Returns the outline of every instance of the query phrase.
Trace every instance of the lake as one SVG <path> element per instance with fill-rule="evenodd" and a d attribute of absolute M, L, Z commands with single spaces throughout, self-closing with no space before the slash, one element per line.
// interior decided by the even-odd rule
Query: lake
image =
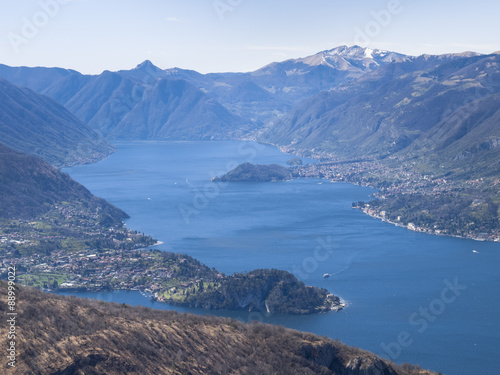
<path fill-rule="evenodd" d="M 291 157 L 274 147 L 250 142 L 143 142 L 117 143 L 117 152 L 99 163 L 65 169 L 75 180 L 82 183 L 96 195 L 105 198 L 128 213 L 127 226 L 150 235 L 162 242 L 157 248 L 187 254 L 227 274 L 261 268 L 276 268 L 290 271 L 307 284 L 325 288 L 346 300 L 349 306 L 341 312 L 306 316 L 266 316 L 260 313 L 218 312 L 180 308 L 149 301 L 137 292 L 80 293 L 76 295 L 116 302 L 198 313 L 229 316 L 244 320 L 258 320 L 330 337 L 373 352 L 398 363 L 409 362 L 446 374 L 498 374 L 500 345 L 500 244 L 416 233 L 369 217 L 351 207 L 351 202 L 369 199 L 374 189 L 314 179 L 271 183 L 216 183 L 210 181 L 212 177 L 223 174 L 243 162 L 285 164 Z M 325 273 L 331 274 L 331 278 L 322 278 Z"/>

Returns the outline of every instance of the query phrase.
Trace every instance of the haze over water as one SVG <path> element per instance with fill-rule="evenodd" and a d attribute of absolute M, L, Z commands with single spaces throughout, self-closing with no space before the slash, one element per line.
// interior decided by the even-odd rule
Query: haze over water
<path fill-rule="evenodd" d="M 320 180 L 298 180 L 274 183 L 240 183 L 218 184 L 209 181 L 216 175 L 220 175 L 242 162 L 285 164 L 291 157 L 270 146 L 247 142 L 139 142 L 118 144 L 118 152 L 100 163 L 66 169 L 68 173 L 98 196 L 105 198 L 129 214 L 128 226 L 150 235 L 164 243 L 156 248 L 187 254 L 227 274 L 261 268 L 287 269 L 308 284 L 326 288 L 349 302 L 349 307 L 340 312 L 319 315 L 270 317 L 239 312 L 209 312 L 245 320 L 256 319 L 339 339 L 400 363 L 409 362 L 446 374 L 497 374 L 500 366 L 500 300 L 497 295 L 500 288 L 500 244 L 415 233 L 369 217 L 350 207 L 353 201 L 368 200 L 374 189 Z M 105 300 L 207 314 L 204 310 L 185 309 L 148 301 L 138 293 L 120 291 L 96 295 Z M 92 293 L 75 293 L 83 296 L 97 296 Z M 331 278 L 322 278 L 325 273 L 331 274 Z"/>

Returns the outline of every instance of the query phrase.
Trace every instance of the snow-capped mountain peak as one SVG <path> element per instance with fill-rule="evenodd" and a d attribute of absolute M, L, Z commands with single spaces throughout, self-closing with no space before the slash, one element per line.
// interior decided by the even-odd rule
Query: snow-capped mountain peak
<path fill-rule="evenodd" d="M 296 74 L 300 74 L 309 69 L 314 67 L 323 65 L 341 71 L 346 71 L 362 73 L 372 70 L 380 66 L 388 63 L 405 61 L 414 58 L 409 56 L 389 51 L 357 46 L 350 46 L 343 45 L 330 50 L 323 51 L 316 54 L 302 58 L 289 60 L 284 63 L 287 65 L 298 63 L 303 66 L 288 70 Z M 304 64 L 308 68 L 304 68 Z"/>
<path fill-rule="evenodd" d="M 404 61 L 411 58 L 409 56 L 389 51 L 368 48 L 355 45 L 351 47 L 346 46 L 342 46 L 326 51 L 320 52 L 322 55 L 326 63 L 340 70 L 344 70 L 359 69 L 363 71 L 370 70 L 375 67 L 388 63 L 400 61 Z"/>

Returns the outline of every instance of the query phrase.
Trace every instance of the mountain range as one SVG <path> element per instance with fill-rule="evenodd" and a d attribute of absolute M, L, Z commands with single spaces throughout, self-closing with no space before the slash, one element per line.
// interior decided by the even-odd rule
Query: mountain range
<path fill-rule="evenodd" d="M 449 161 L 460 160 L 462 164 L 466 158 L 476 156 L 477 152 L 491 153 L 500 133 L 498 122 L 498 102 L 500 90 L 500 55 L 457 57 L 438 62 L 425 56 L 400 63 L 388 65 L 329 91 L 322 92 L 302 102 L 262 135 L 261 140 L 298 149 L 313 149 L 318 152 L 330 153 L 342 158 L 353 158 L 361 155 L 379 159 L 392 155 L 408 158 L 423 157 Z"/>
<path fill-rule="evenodd" d="M 26 88 L 20 88 L 0 78 L 0 142 L 22 152 L 42 157 L 53 165 L 64 166 L 97 161 L 110 154 L 114 149 L 105 139 L 78 119 L 55 100 Z"/>
<path fill-rule="evenodd" d="M 114 72 L 107 71 L 95 76 L 81 74 L 75 71 L 56 68 L 36 68 L 0 66 L 0 76 L 19 86 L 24 86 L 55 99 L 81 120 L 110 139 L 222 139 L 242 137 L 255 132 L 264 125 L 284 114 L 302 100 L 324 90 L 328 90 L 388 64 L 412 60 L 407 56 L 392 52 L 364 48 L 343 46 L 308 57 L 270 64 L 254 72 L 246 73 L 223 73 L 203 74 L 178 68 L 163 70 L 146 61 L 131 70 Z"/>
<path fill-rule="evenodd" d="M 223 106 L 203 91 L 187 81 L 176 77 L 163 78 L 167 73 L 152 75 L 157 70 L 148 63 L 143 63 L 131 72 L 112 72 L 106 71 L 96 76 L 86 76 L 77 72 L 51 68 L 40 68 L 28 75 L 21 74 L 28 68 L 12 68 L 0 65 L 0 75 L 15 84 L 28 87 L 54 99 L 63 105 L 79 119 L 109 139 L 226 139 L 239 136 L 242 129 L 250 128 L 250 122 L 242 119 L 236 114 L 232 114 Z M 47 80 L 45 76 L 51 76 L 53 80 Z"/>
<path fill-rule="evenodd" d="M 499 80 L 499 55 L 481 55 L 471 52 L 459 54 L 410 56 L 393 52 L 366 48 L 342 46 L 306 57 L 270 64 L 254 72 L 202 74 L 178 68 L 163 70 L 146 61 L 133 69 L 91 76 L 60 68 L 33 68 L 0 66 L 0 76 L 17 85 L 24 86 L 48 96 L 62 104 L 80 120 L 108 138 L 118 140 L 157 139 L 253 139 L 287 147 L 292 150 L 309 150 L 342 158 L 351 158 L 356 155 L 378 159 L 393 155 L 405 159 L 419 157 L 446 160 L 451 167 L 458 161 L 479 159 L 483 160 L 493 153 L 498 141 L 498 129 L 495 110 L 498 106 Z"/>

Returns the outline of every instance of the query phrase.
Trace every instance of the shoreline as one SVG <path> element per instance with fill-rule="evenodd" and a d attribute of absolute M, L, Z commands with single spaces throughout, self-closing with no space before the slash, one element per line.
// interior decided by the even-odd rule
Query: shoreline
<path fill-rule="evenodd" d="M 158 292 L 153 292 L 149 289 L 125 288 L 110 288 L 112 289 L 100 288 L 96 289 L 85 287 L 79 287 L 75 288 L 67 287 L 69 288 L 51 289 L 42 289 L 43 292 L 59 295 L 63 295 L 63 293 L 111 293 L 119 291 L 132 292 L 137 292 L 141 294 L 141 296 L 153 302 L 159 303 L 163 305 L 167 305 L 190 308 L 195 308 L 185 303 L 172 300 L 162 300 L 158 294 Z M 349 305 L 345 300 L 338 296 L 339 300 L 338 302 L 328 300 L 330 303 L 329 309 L 324 309 L 323 311 L 313 312 L 306 314 L 277 314 L 283 316 L 297 316 L 323 314 L 330 312 L 338 312 L 348 307 Z M 234 310 L 213 308 L 209 309 L 201 307 L 196 308 L 202 310 L 208 313 L 211 311 L 231 311 L 240 312 L 246 310 Z"/>
<path fill-rule="evenodd" d="M 453 237 L 455 238 L 472 240 L 482 242 L 500 242 L 500 238 L 498 237 L 491 239 L 479 237 L 469 236 L 463 236 L 451 234 L 437 232 L 438 230 L 433 231 L 430 229 L 417 226 L 412 223 L 406 225 L 401 223 L 394 222 L 387 219 L 381 215 L 373 212 L 368 212 L 371 210 L 367 207 L 353 207 L 351 208 L 359 210 L 368 216 L 377 219 L 381 220 L 383 222 L 391 224 L 395 226 L 403 228 L 414 232 L 446 237 Z"/>
<path fill-rule="evenodd" d="M 334 312 L 338 312 L 348 307 L 349 306 L 347 302 L 343 299 L 342 298 L 337 296 L 339 299 L 340 300 L 336 303 L 332 304 L 330 311 Z"/>
<path fill-rule="evenodd" d="M 221 311 L 219 312 L 228 311 L 239 312 L 248 311 L 244 309 L 239 310 L 237 309 L 226 309 L 198 307 L 194 307 L 187 304 L 183 302 L 172 300 L 163 300 L 160 295 L 156 291 L 149 296 L 145 295 L 142 291 L 138 291 L 144 296 L 142 297 L 148 298 L 150 301 L 168 305 L 175 306 L 190 308 L 194 308 L 202 310 L 207 312 L 216 311 Z M 329 309 L 325 306 L 323 306 L 321 311 L 311 312 L 304 314 L 283 313 L 279 314 L 270 313 L 268 310 L 267 313 L 271 315 L 288 316 L 301 316 L 323 314 L 331 312 L 338 312 L 348 307 L 349 305 L 346 301 L 339 297 L 339 302 L 332 301 L 327 298 L 325 301 L 330 303 Z"/>
<path fill-rule="evenodd" d="M 352 207 L 360 210 L 367 215 L 372 217 L 394 225 L 400 227 L 416 232 L 439 236 L 452 237 L 462 239 L 467 239 L 482 242 L 500 242 L 500 235 L 496 236 L 492 234 L 486 233 L 487 237 L 473 234 L 468 236 L 444 233 L 440 229 L 435 229 L 420 227 L 412 223 L 408 223 L 407 225 L 391 221 L 382 216 L 377 213 L 369 213 L 368 209 L 364 209 L 360 207 Z M 328 159 L 332 156 L 326 155 L 321 155 L 321 153 L 312 153 L 311 155 L 305 156 L 300 151 L 287 146 L 266 142 L 258 141 L 257 142 L 269 145 L 277 148 L 285 154 L 303 158 L 308 158 L 320 162 L 324 159 Z M 348 179 L 340 181 L 325 177 L 318 176 L 298 177 L 303 179 L 314 178 L 328 181 L 332 183 L 347 183 L 356 186 L 367 187 L 377 189 L 367 184 L 351 182 Z M 291 178 L 295 180 L 299 178 Z"/>

